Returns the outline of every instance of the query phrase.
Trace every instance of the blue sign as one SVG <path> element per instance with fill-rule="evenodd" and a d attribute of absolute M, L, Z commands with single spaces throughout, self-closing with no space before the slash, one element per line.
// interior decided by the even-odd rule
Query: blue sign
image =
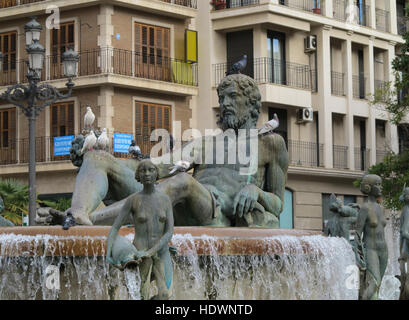
<path fill-rule="evenodd" d="M 70 154 L 69 150 L 71 147 L 72 146 L 71 143 L 74 139 L 74 138 L 73 134 L 72 136 L 68 136 L 54 137 L 54 156 L 59 156 L 68 155 Z"/>
<path fill-rule="evenodd" d="M 133 140 L 133 135 L 131 134 L 114 133 L 114 152 L 123 153 L 128 153 L 129 146 L 131 145 L 131 141 Z"/>

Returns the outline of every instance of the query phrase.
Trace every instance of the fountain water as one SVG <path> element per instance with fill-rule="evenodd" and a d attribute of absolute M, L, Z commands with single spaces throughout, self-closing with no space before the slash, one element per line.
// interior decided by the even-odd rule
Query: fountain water
<path fill-rule="evenodd" d="M 171 290 L 173 299 L 358 299 L 358 290 L 353 286 L 348 285 L 353 277 L 350 266 L 354 266 L 354 255 L 350 245 L 342 238 L 330 238 L 307 232 L 274 230 L 266 231 L 258 229 L 251 230 L 216 228 L 211 236 L 208 228 L 176 228 L 172 243 L 179 253 L 173 257 L 174 263 L 174 282 Z M 46 234 L 26 235 L 14 234 L 11 229 L 0 230 L 0 299 L 140 299 L 139 290 L 141 281 L 137 269 L 121 272 L 109 265 L 105 259 L 105 245 L 108 228 L 99 227 L 98 232 L 90 232 L 87 227 L 71 228 L 68 236 L 59 236 L 56 228 Z M 133 236 L 131 229 L 123 228 L 127 237 L 132 240 Z"/>

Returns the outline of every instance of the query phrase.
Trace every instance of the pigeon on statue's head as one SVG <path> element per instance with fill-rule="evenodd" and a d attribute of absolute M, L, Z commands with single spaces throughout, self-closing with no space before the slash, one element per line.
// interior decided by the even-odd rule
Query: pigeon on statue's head
<path fill-rule="evenodd" d="M 239 61 L 233 64 L 232 68 L 227 72 L 226 71 L 226 76 L 234 74 L 239 74 L 246 68 L 247 64 L 247 55 L 244 55 L 242 59 Z"/>
<path fill-rule="evenodd" d="M 97 143 L 99 149 L 101 150 L 105 150 L 108 145 L 109 147 L 109 139 L 106 132 L 106 128 L 105 127 L 102 131 L 102 132 L 98 138 Z"/>
<path fill-rule="evenodd" d="M 84 117 L 84 128 L 86 129 L 91 128 L 95 120 L 95 116 L 90 106 L 87 106 L 87 111 Z"/>
<path fill-rule="evenodd" d="M 139 147 L 138 145 L 137 147 L 135 140 L 132 140 L 131 143 L 130 147 L 128 149 L 129 154 L 131 154 L 133 158 L 140 159 L 142 159 L 142 153 Z"/>
<path fill-rule="evenodd" d="M 81 151 L 81 154 L 85 154 L 83 153 L 89 150 L 92 150 L 96 144 L 97 143 L 97 139 L 93 131 L 91 129 L 90 135 L 89 133 L 85 139 L 83 147 Z"/>
<path fill-rule="evenodd" d="M 261 134 L 273 132 L 279 125 L 279 121 L 278 117 L 276 113 L 274 113 L 273 119 L 269 121 L 259 130 L 259 134 L 261 135 Z"/>

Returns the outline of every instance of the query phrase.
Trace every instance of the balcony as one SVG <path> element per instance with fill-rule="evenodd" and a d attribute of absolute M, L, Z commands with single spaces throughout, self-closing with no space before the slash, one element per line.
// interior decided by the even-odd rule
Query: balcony
<path fill-rule="evenodd" d="M 257 58 L 252 61 L 248 61 L 247 70 L 247 75 L 253 78 L 257 82 L 262 84 L 267 83 L 275 84 L 312 91 L 315 87 L 315 78 L 316 73 L 311 70 L 310 66 L 263 57 L 264 58 Z M 224 63 L 216 64 L 213 66 L 214 72 L 214 83 L 216 87 L 225 76 L 226 72 L 230 69 L 233 63 Z"/>
<path fill-rule="evenodd" d="M 302 141 L 292 140 L 288 140 L 288 149 L 289 159 L 290 165 L 296 166 L 315 167 L 319 167 L 323 166 L 323 144 L 318 144 L 314 142 Z"/>
<path fill-rule="evenodd" d="M 29 161 L 29 139 L 9 140 L 0 149 L 0 165 L 6 165 L 27 164 Z M 54 156 L 54 137 L 36 137 L 36 162 L 41 163 L 48 162 L 67 161 L 71 160 L 69 155 L 59 156 Z M 153 146 L 159 142 L 154 141 L 150 141 L 150 136 L 135 135 L 134 137 L 137 144 L 140 148 L 143 155 L 148 155 Z M 112 134 L 109 135 L 110 140 L 109 153 L 113 155 L 117 158 L 131 158 L 132 156 L 127 153 L 122 153 L 114 152 L 114 139 Z"/>
<path fill-rule="evenodd" d="M 389 15 L 390 17 L 389 12 L 381 9 L 376 8 L 376 29 L 382 31 L 386 32 L 390 32 L 390 28 L 389 26 L 390 24 Z"/>
<path fill-rule="evenodd" d="M 370 165 L 369 161 L 370 157 L 370 149 L 362 147 L 355 147 L 354 149 L 355 163 L 355 170 L 366 171 L 367 171 Z"/>
<path fill-rule="evenodd" d="M 324 1 L 316 0 L 279 0 L 279 4 L 287 6 L 291 8 L 293 8 L 301 10 L 308 12 L 312 12 L 312 13 L 324 15 L 324 6 L 323 8 Z"/>
<path fill-rule="evenodd" d="M 95 49 L 80 52 L 80 57 L 78 65 L 78 77 L 106 74 L 112 74 L 144 79 L 155 80 L 190 86 L 198 86 L 197 64 L 188 63 L 182 60 L 156 55 L 142 55 L 133 51 L 111 48 Z M 0 75 L 0 86 L 10 85 L 18 83 L 22 83 L 26 81 L 27 67 L 25 61 L 21 60 L 10 64 L 8 71 L 3 71 Z M 64 79 L 64 73 L 61 55 L 54 55 L 45 57 L 45 68 L 42 73 L 41 77 L 41 81 Z"/>
<path fill-rule="evenodd" d="M 348 146 L 333 145 L 333 167 L 337 169 L 348 169 Z"/>
<path fill-rule="evenodd" d="M 22 5 L 28 4 L 45 1 L 46 0 L 0 0 L 0 9 L 5 8 Z"/>
<path fill-rule="evenodd" d="M 244 7 L 254 5 L 258 5 L 260 2 L 260 0 L 213 0 L 214 2 L 213 7 L 215 11 L 219 10 L 235 8 Z"/>
<path fill-rule="evenodd" d="M 341 21 L 346 21 L 347 17 L 346 12 L 347 1 L 343 0 L 334 0 L 333 3 L 333 18 Z"/>
<path fill-rule="evenodd" d="M 197 1 L 199 0 L 157 0 L 164 2 L 177 5 L 186 7 L 190 8 L 197 9 Z"/>
<path fill-rule="evenodd" d="M 357 6 L 359 5 L 348 6 L 348 0 L 333 0 L 333 15 L 334 19 L 350 23 L 358 24 L 364 26 L 369 26 L 370 20 L 370 6 L 364 5 Z"/>
<path fill-rule="evenodd" d="M 343 96 L 345 95 L 344 82 L 345 75 L 346 74 L 333 71 L 331 71 L 331 93 L 334 95 Z"/>
<path fill-rule="evenodd" d="M 366 77 L 363 76 L 365 75 L 358 75 L 360 76 L 353 75 L 353 98 L 358 99 L 366 99 L 365 86 L 366 88 Z"/>

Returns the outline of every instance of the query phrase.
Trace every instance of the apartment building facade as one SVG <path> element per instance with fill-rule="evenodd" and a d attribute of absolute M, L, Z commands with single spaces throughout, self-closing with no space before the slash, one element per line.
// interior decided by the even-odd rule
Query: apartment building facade
<path fill-rule="evenodd" d="M 259 84 L 262 97 L 262 110 L 259 121 L 259 127 L 276 113 L 280 119 L 280 127 L 276 130 L 286 139 L 290 160 L 285 207 L 282 217 L 282 227 L 303 229 L 322 230 L 324 223 L 329 217 L 328 203 L 330 194 L 334 193 L 347 203 L 364 201 L 361 192 L 351 184 L 371 166 L 382 160 L 388 151 L 399 152 L 399 129 L 389 121 L 389 115 L 379 106 L 369 105 L 370 94 L 394 79 L 391 64 L 403 42 L 401 35 L 407 30 L 407 22 L 404 12 L 405 1 L 361 0 L 230 0 L 217 2 L 209 12 L 206 3 L 199 3 L 197 25 L 202 41 L 199 48 L 200 61 L 199 92 L 202 107 L 197 109 L 197 119 L 204 119 L 206 114 L 208 121 L 195 124 L 203 130 L 214 125 L 218 112 L 216 89 L 226 70 L 245 53 L 248 57 L 248 65 L 243 72 L 253 77 Z"/>
<path fill-rule="evenodd" d="M 173 132 L 193 128 L 203 131 L 216 128 L 218 111 L 217 86 L 229 67 L 245 53 L 248 57 L 248 65 L 244 71 L 258 82 L 262 97 L 262 110 L 259 121 L 259 127 L 277 113 L 280 119 L 278 131 L 285 139 L 289 152 L 290 162 L 284 212 L 281 219 L 282 228 L 321 230 L 327 217 L 329 195 L 334 192 L 346 202 L 363 202 L 362 193 L 351 185 L 371 165 L 381 160 L 388 150 L 399 152 L 399 129 L 391 124 L 387 112 L 368 104 L 368 95 L 388 81 L 393 81 L 391 63 L 403 42 L 401 35 L 407 28 L 403 1 L 369 0 L 238 0 L 214 1 L 214 5 L 207 0 L 110 0 L 70 0 L 0 0 L 0 44 L 3 55 L 9 58 L 3 62 L 3 72 L 0 76 L 0 92 L 7 86 L 23 82 L 25 73 L 24 26 L 34 14 L 43 27 L 49 15 L 44 12 L 51 5 L 58 6 L 61 14 L 60 29 L 42 30 L 41 43 L 47 51 L 42 79 L 62 89 L 66 81 L 62 75 L 60 56 L 69 45 L 81 54 L 73 97 L 44 109 L 37 122 L 37 185 L 40 195 L 70 194 L 73 189 L 76 171 L 66 156 L 53 156 L 53 137 L 80 134 L 83 125 L 82 120 L 88 104 L 97 115 L 97 127 L 106 128 L 111 136 L 115 133 L 132 133 L 146 153 L 150 147 L 147 137 L 154 128 L 165 128 Z M 26 179 L 28 156 L 28 132 L 26 119 L 20 111 L 0 101 L 1 142 L 0 176 Z M 198 31 L 198 62 L 186 61 L 186 30 Z"/>

